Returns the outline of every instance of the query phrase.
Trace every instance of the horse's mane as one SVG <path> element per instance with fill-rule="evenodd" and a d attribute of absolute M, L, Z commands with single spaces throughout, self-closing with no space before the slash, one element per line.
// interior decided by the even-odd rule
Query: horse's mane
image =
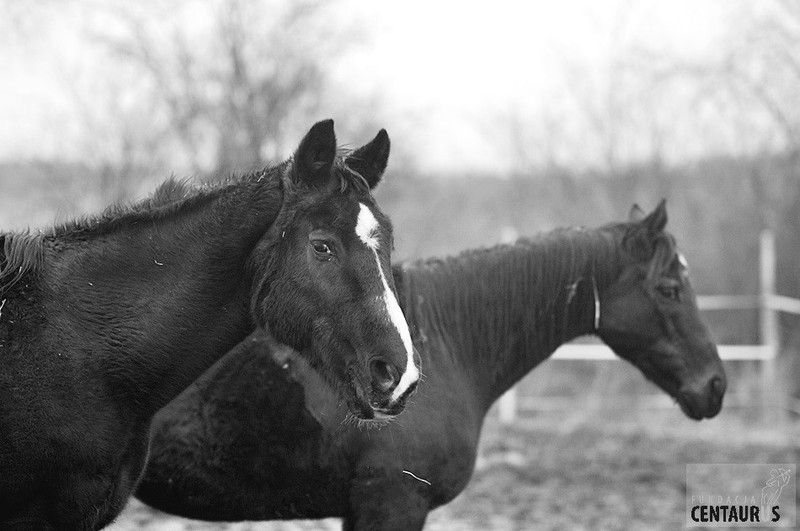
<path fill-rule="evenodd" d="M 290 163 L 291 159 L 256 172 L 245 174 L 234 174 L 212 183 L 199 185 L 190 183 L 188 179 L 178 179 L 173 176 L 158 186 L 151 196 L 138 202 L 113 204 L 99 214 L 82 216 L 34 233 L 29 231 L 0 234 L 0 291 L 4 291 L 20 280 L 26 273 L 38 270 L 43 260 L 44 242 L 48 240 L 75 239 L 84 239 L 92 235 L 103 234 L 144 221 L 161 220 L 196 208 L 213 200 L 231 187 L 259 183 L 266 179 L 281 179 Z M 339 180 L 339 188 L 343 193 L 350 187 L 367 192 L 369 188 L 364 178 L 346 164 L 346 158 L 352 151 L 340 149 L 334 162 L 333 173 Z"/>
<path fill-rule="evenodd" d="M 193 185 L 189 179 L 178 179 L 173 176 L 159 185 L 150 197 L 137 204 L 133 208 L 142 208 L 146 209 L 160 207 L 183 199 L 199 188 L 217 187 L 226 183 L 237 183 L 243 179 L 252 178 L 253 174 L 242 174 L 232 173 L 229 177 L 204 185 Z M 341 148 L 337 151 L 337 157 L 334 161 L 333 174 L 339 178 L 339 186 L 342 193 L 346 192 L 349 187 L 353 187 L 360 192 L 367 193 L 370 188 L 363 177 L 346 163 L 346 159 L 353 151 L 349 149 Z M 260 173 L 265 175 L 269 169 L 265 169 Z M 115 204 L 110 209 L 118 208 Z"/>
<path fill-rule="evenodd" d="M 566 280 L 580 288 L 582 294 L 592 294 L 592 282 L 602 282 L 592 275 L 603 276 L 606 270 L 599 265 L 605 261 L 614 264 L 617 260 L 601 232 L 578 229 L 560 229 L 531 239 L 520 239 L 516 243 L 466 251 L 452 257 L 415 262 L 403 268 L 402 282 L 406 316 L 411 327 L 426 333 L 440 333 L 468 340 L 477 351 L 494 352 L 497 345 L 508 344 L 507 338 L 532 332 L 533 327 L 520 321 L 520 316 L 528 315 L 533 319 L 552 312 L 553 308 L 564 301 L 569 285 L 565 285 Z M 549 339 L 530 336 L 519 339 L 529 345 Z"/>
<path fill-rule="evenodd" d="M 610 285 L 619 274 L 624 236 L 634 226 L 629 223 L 616 223 L 595 229 L 563 228 L 510 244 L 462 252 L 454 257 L 428 259 L 404 264 L 398 277 L 404 312 L 412 329 L 417 329 L 421 334 L 442 332 L 441 336 L 454 335 L 469 340 L 477 351 L 494 352 L 497 345 L 508 344 L 507 338 L 515 337 L 520 344 L 532 348 L 545 348 L 561 342 L 567 318 L 577 319 L 592 323 L 594 291 L 599 287 Z M 675 239 L 663 232 L 654 243 L 654 252 L 648 263 L 649 275 L 659 275 L 672 264 L 675 256 Z M 524 315 L 536 320 L 551 319 L 535 327 L 515 320 Z"/>
<path fill-rule="evenodd" d="M 662 276 L 673 267 L 676 261 L 678 253 L 676 240 L 672 235 L 666 232 L 661 232 L 656 238 L 653 244 L 654 248 L 652 257 L 649 262 L 648 273 L 648 278 L 653 279 Z"/>
<path fill-rule="evenodd" d="M 347 164 L 348 158 L 353 155 L 354 150 L 347 148 L 339 148 L 337 152 L 337 156 L 334 160 L 333 171 L 334 175 L 338 176 L 340 181 L 340 190 L 343 194 L 348 188 L 352 186 L 360 193 L 369 193 L 369 186 L 365 178 L 355 170 Z"/>

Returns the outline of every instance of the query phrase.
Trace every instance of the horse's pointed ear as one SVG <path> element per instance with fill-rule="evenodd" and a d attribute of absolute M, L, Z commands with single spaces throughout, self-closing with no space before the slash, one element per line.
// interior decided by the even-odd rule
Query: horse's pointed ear
<path fill-rule="evenodd" d="M 636 202 L 631 208 L 628 219 L 632 223 L 637 223 L 644 219 L 646 214 L 640 207 Z"/>
<path fill-rule="evenodd" d="M 647 260 L 651 257 L 654 250 L 654 243 L 657 237 L 663 230 L 667 222 L 666 203 L 663 199 L 653 212 L 645 216 L 642 210 L 635 204 L 630 215 L 631 224 L 626 233 L 623 242 L 626 248 L 643 260 Z"/>
<path fill-rule="evenodd" d="M 381 129 L 372 141 L 353 151 L 346 159 L 346 164 L 364 178 L 371 189 L 375 187 L 379 182 L 387 166 L 390 149 L 390 142 L 388 134 L 385 129 Z"/>
<path fill-rule="evenodd" d="M 336 155 L 336 140 L 334 130 L 334 123 L 331 118 L 314 124 L 302 140 L 294 155 L 294 182 L 303 182 L 309 185 L 316 186 L 326 182 L 331 175 L 332 166 Z"/>
<path fill-rule="evenodd" d="M 646 228 L 650 235 L 655 235 L 661 233 L 664 229 L 667 223 L 668 218 L 666 208 L 666 200 L 662 199 L 654 211 L 647 215 L 641 222 Z"/>

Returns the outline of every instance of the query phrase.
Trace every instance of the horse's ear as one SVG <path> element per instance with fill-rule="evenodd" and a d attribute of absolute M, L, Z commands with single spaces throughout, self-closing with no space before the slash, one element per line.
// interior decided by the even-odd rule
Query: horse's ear
<path fill-rule="evenodd" d="M 656 238 L 664 229 L 667 222 L 666 203 L 663 199 L 652 213 L 645 216 L 642 210 L 636 204 L 632 209 L 630 215 L 631 226 L 628 230 L 623 240 L 624 246 L 642 259 L 649 259 L 652 255 L 654 248 L 654 242 Z"/>
<path fill-rule="evenodd" d="M 631 208 L 628 220 L 632 223 L 637 223 L 641 221 L 646 215 L 639 205 L 635 203 Z"/>
<path fill-rule="evenodd" d="M 666 208 L 666 200 L 662 199 L 654 211 L 644 218 L 641 222 L 646 228 L 650 235 L 655 235 L 661 233 L 664 229 L 668 220 Z"/>
<path fill-rule="evenodd" d="M 317 186 L 327 181 L 331 174 L 332 167 L 336 154 L 336 140 L 334 130 L 334 123 L 331 118 L 314 124 L 302 140 L 294 155 L 294 182 L 302 182 L 312 186 Z"/>
<path fill-rule="evenodd" d="M 346 159 L 346 164 L 352 169 L 361 175 L 366 181 L 370 189 L 374 188 L 379 182 L 387 166 L 390 149 L 390 142 L 389 137 L 385 129 L 381 129 L 373 140 L 367 144 L 353 151 Z"/>

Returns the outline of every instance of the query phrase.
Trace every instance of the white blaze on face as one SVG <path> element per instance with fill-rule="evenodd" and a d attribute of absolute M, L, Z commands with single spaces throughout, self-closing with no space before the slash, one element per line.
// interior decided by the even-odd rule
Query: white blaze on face
<path fill-rule="evenodd" d="M 681 273 L 680 271 L 681 275 L 684 279 L 688 278 L 688 267 L 689 269 L 688 263 L 685 257 L 681 252 L 677 253 L 678 260 L 682 268 Z"/>
<path fill-rule="evenodd" d="M 399 334 L 407 352 L 407 362 L 405 370 L 397 386 L 392 394 L 392 401 L 398 398 L 413 384 L 419 379 L 419 372 L 414 362 L 413 347 L 409 329 L 403 313 L 394 294 L 389 286 L 380 263 L 377 252 L 379 245 L 377 237 L 378 222 L 371 210 L 361 202 L 355 230 L 357 235 L 366 246 L 373 251 L 381 281 L 384 289 L 383 298 L 389 319 L 393 323 Z"/>

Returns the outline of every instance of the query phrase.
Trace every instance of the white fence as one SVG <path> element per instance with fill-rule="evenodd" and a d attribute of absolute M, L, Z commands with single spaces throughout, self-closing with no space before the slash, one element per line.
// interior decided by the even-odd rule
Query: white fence
<path fill-rule="evenodd" d="M 719 356 L 724 360 L 750 360 L 760 362 L 763 401 L 765 406 L 771 406 L 777 403 L 774 393 L 776 378 L 776 361 L 780 348 L 779 312 L 800 314 L 800 299 L 794 299 L 776 294 L 776 255 L 774 234 L 770 231 L 762 231 L 760 238 L 760 294 L 752 296 L 722 295 L 698 296 L 698 307 L 704 311 L 759 309 L 759 344 L 751 345 L 718 345 Z M 556 360 L 617 360 L 619 359 L 605 344 L 564 344 L 550 358 Z M 519 407 L 516 388 L 512 388 L 502 396 L 498 402 L 500 422 L 509 423 L 515 421 Z"/>

